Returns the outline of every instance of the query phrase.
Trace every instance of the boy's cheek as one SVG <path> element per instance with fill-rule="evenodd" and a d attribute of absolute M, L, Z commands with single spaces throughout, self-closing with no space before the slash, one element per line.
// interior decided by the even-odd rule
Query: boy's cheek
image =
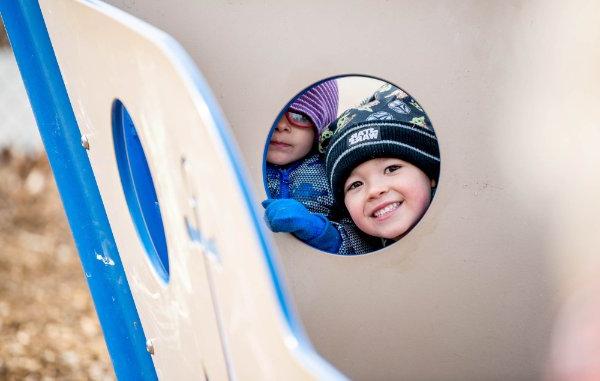
<path fill-rule="evenodd" d="M 352 194 L 347 194 L 345 198 L 345 205 L 348 211 L 353 222 L 358 225 L 362 223 L 362 219 L 361 218 L 363 214 L 362 211 L 362 203 L 358 195 Z"/>
<path fill-rule="evenodd" d="M 421 212 L 425 214 L 425 212 L 429 206 L 432 200 L 431 193 L 431 188 L 424 188 L 422 192 L 421 192 L 419 196 L 420 200 Z"/>

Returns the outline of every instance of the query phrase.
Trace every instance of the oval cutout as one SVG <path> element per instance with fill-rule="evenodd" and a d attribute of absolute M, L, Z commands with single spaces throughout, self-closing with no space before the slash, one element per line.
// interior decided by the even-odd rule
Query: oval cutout
<path fill-rule="evenodd" d="M 143 245 L 153 267 L 161 278 L 167 283 L 169 276 L 169 270 L 168 251 L 162 218 L 155 188 L 150 169 L 137 131 L 128 111 L 121 101 L 117 99 L 113 102 L 112 112 L 113 136 L 115 152 L 121 183 L 129 211 L 139 238 Z"/>
<path fill-rule="evenodd" d="M 439 178 L 440 162 L 439 144 L 429 117 L 419 103 L 401 88 L 387 81 L 367 76 L 351 75 L 330 78 L 314 83 L 288 101 L 277 116 L 266 141 L 263 157 L 263 177 L 268 200 L 264 201 L 266 223 L 275 232 L 289 232 L 310 246 L 332 254 L 349 255 L 366 254 L 385 248 L 401 239 L 415 227 L 426 212 L 433 199 Z M 370 195 L 377 190 L 378 196 Z"/>

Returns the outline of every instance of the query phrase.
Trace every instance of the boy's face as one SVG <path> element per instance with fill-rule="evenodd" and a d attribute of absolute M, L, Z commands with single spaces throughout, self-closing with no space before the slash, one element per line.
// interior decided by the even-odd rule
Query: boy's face
<path fill-rule="evenodd" d="M 315 128 L 312 122 L 306 116 L 292 111 L 287 111 L 279 121 L 273 134 L 268 148 L 267 157 L 267 162 L 278 165 L 286 165 L 304 157 L 310 152 L 315 140 Z"/>
<path fill-rule="evenodd" d="M 352 219 L 359 229 L 365 233 L 372 236 L 396 240 L 400 238 L 412 228 L 424 214 L 431 200 L 431 187 L 435 185 L 435 181 L 429 179 L 421 169 L 405 161 L 395 158 L 379 158 L 367 161 L 356 167 L 351 173 L 344 185 L 344 201 Z"/>

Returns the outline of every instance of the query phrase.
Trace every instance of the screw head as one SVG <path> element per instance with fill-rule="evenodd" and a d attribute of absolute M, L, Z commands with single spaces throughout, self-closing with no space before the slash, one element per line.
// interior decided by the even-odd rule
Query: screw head
<path fill-rule="evenodd" d="M 146 342 L 146 348 L 147 352 L 151 354 L 152 356 L 155 352 L 154 344 L 152 340 L 153 339 L 147 339 Z"/>
<path fill-rule="evenodd" d="M 89 150 L 90 146 L 90 144 L 87 136 L 86 135 L 82 135 L 81 138 L 81 144 L 84 149 Z"/>

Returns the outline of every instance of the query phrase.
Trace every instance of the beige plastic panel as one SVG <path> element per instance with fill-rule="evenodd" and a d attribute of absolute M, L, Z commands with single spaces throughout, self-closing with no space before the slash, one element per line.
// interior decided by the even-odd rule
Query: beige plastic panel
<path fill-rule="evenodd" d="M 262 179 L 262 154 L 268 130 L 283 105 L 300 90 L 321 78 L 344 73 L 364 73 L 382 77 L 406 89 L 425 107 L 434 124 L 440 142 L 442 169 L 439 188 L 433 204 L 419 226 L 406 238 L 381 253 L 346 259 L 316 252 L 286 235 L 274 236 L 299 313 L 316 349 L 352 379 L 469 380 L 540 379 L 548 356 L 553 326 L 560 307 L 599 264 L 600 230 L 600 127 L 600 2 L 526 1 L 499 2 L 461 1 L 280 2 L 227 2 L 110 0 L 110 2 L 166 31 L 179 41 L 205 75 L 231 125 L 252 179 L 257 203 L 265 197 Z M 175 184 L 159 185 L 159 196 L 178 191 Z M 166 177 L 166 159 L 150 163 Z M 145 62 L 136 73 L 151 70 Z M 124 100 L 131 103 L 135 93 Z"/>
<path fill-rule="evenodd" d="M 301 346 L 301 337 L 295 337 L 287 324 L 251 217 L 246 208 L 243 194 L 214 121 L 185 64 L 185 55 L 168 36 L 117 10 L 100 3 L 65 0 L 42 0 L 42 11 L 79 126 L 90 142 L 89 156 L 146 336 L 153 341 L 155 352 L 153 358 L 159 378 L 172 380 L 225 379 L 253 380 L 310 379 L 341 376 L 329 365 Z M 152 267 L 138 238 L 125 201 L 114 153 L 111 125 L 111 106 L 116 97 L 120 99 L 131 114 L 147 157 L 159 200 L 169 249 L 170 277 L 168 284 L 162 280 Z M 206 238 L 214 241 L 218 255 L 207 246 L 193 243 L 188 236 L 184 219 L 194 222 Z M 109 267 L 112 261 L 95 252 L 80 255 L 96 255 Z M 198 202 L 195 210 L 188 201 L 193 197 Z"/>

